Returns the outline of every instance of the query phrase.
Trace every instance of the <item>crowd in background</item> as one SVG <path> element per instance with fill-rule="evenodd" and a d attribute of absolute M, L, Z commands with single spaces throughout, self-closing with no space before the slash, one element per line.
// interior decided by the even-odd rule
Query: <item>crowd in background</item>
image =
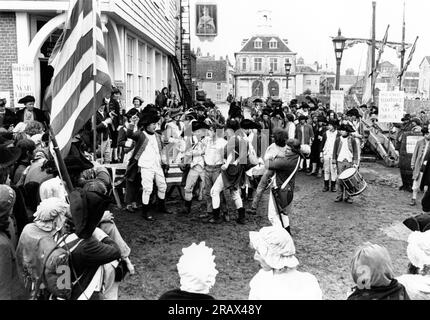
<path fill-rule="evenodd" d="M 0 256 L 0 299 L 22 298 L 118 299 L 118 284 L 126 273 L 135 273 L 129 257 L 131 252 L 115 225 L 111 200 L 112 178 L 105 164 L 124 163 L 127 168 L 124 181 L 126 210 L 133 212 L 139 210 L 147 221 L 154 221 L 154 213 L 173 213 L 166 204 L 167 178 L 171 167 L 178 166 L 183 173 L 184 200 L 180 213 L 208 223 L 218 224 L 230 221 L 232 201 L 237 212 L 236 223 L 246 224 L 246 214 L 256 215 L 262 195 L 268 186 L 288 184 L 287 198 L 277 218 L 269 202 L 268 215 L 272 226 L 250 234 L 250 241 L 262 269 L 251 281 L 250 299 L 322 299 L 322 293 L 316 277 L 297 271 L 297 261 L 288 218 L 292 204 L 295 174 L 298 170 L 324 180 L 323 192 L 337 192 L 336 202 L 353 202 L 338 180 L 338 175 L 347 167 L 359 167 L 361 149 L 365 142 L 365 133 L 360 118 L 365 117 L 377 124 L 377 107 L 360 106 L 340 115 L 309 96 L 300 104 L 294 99 L 287 105 L 270 103 L 253 107 L 248 120 L 240 103 L 232 100 L 227 119 L 211 101 L 206 101 L 186 110 L 175 94 L 164 88 L 157 96 L 154 104 L 146 104 L 140 96 L 134 98 L 128 111 L 121 103 L 121 92 L 115 88 L 96 113 L 97 146 L 93 146 L 91 121 L 74 137 L 69 155 L 64 159 L 74 188 L 67 191 L 49 147 L 50 138 L 46 127 L 49 117 L 34 106 L 35 98 L 27 96 L 19 102 L 25 107 L 15 113 L 5 107 L 5 101 L 0 101 Z M 415 232 L 409 238 L 408 255 L 411 265 L 409 274 L 396 279 L 386 248 L 370 244 L 360 247 L 353 259 L 352 276 L 357 286 L 349 299 L 428 299 L 430 252 L 427 228 L 430 224 L 424 215 L 404 223 Z M 203 245 L 190 260 L 184 248 L 184 259 L 178 266 L 182 288 L 165 294 L 162 298 L 194 297 L 209 298 L 209 290 L 215 282 L 216 271 L 211 250 L 207 250 Z M 70 280 L 73 285 L 70 291 L 58 292 L 49 286 L 41 287 L 41 271 L 48 263 L 39 259 L 48 252 L 57 259 L 66 251 L 72 271 Z M 421 119 L 406 115 L 398 129 L 396 140 L 403 132 L 416 131 L 428 136 L 428 122 L 422 112 Z M 198 261 L 200 256 L 207 273 L 195 269 L 194 264 L 186 261 Z M 193 210 L 192 202 L 202 200 L 205 210 Z M 246 202 L 254 199 L 246 212 Z M 50 277 L 57 281 L 55 271 Z M 363 278 L 363 266 L 368 268 Z"/>

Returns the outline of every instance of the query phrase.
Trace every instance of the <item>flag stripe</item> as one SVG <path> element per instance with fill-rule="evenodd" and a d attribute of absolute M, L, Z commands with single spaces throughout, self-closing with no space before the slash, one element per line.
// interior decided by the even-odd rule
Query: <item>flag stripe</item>
<path fill-rule="evenodd" d="M 93 77 L 92 73 L 93 71 L 92 64 L 84 73 L 81 82 L 79 86 L 71 96 L 69 100 L 63 107 L 61 113 L 57 115 L 55 119 L 52 121 L 52 125 L 54 132 L 59 132 L 65 125 L 73 114 L 75 110 L 76 105 L 76 101 L 79 101 L 79 97 L 88 85 L 90 83 L 92 83 Z M 102 72 L 98 69 L 96 80 L 98 84 L 106 86 L 106 83 L 109 83 L 110 78 L 107 74 Z"/>
<path fill-rule="evenodd" d="M 93 65 L 91 65 L 82 73 L 82 77 L 81 81 L 76 88 L 62 108 L 60 113 L 53 118 L 52 125 L 54 132 L 59 132 L 67 122 L 73 113 L 76 106 L 76 101 L 79 101 L 79 97 L 86 87 L 93 79 Z"/>
<path fill-rule="evenodd" d="M 61 89 L 76 70 L 77 65 L 80 63 L 82 57 L 90 50 L 92 50 L 93 42 L 93 33 L 89 32 L 80 40 L 76 47 L 76 50 L 64 66 L 58 73 L 56 77 L 58 79 L 54 85 L 53 92 L 54 95 L 57 95 Z M 106 60 L 106 52 L 103 45 L 97 41 L 97 55 Z"/>
<path fill-rule="evenodd" d="M 111 91 L 111 80 L 109 76 L 106 51 L 104 45 L 104 38 L 100 14 L 97 7 L 92 8 L 95 1 L 89 0 L 71 0 L 70 14 L 62 35 L 57 43 L 55 53 L 50 61 L 50 65 L 54 68 L 54 77 L 45 98 L 46 109 L 51 109 L 51 125 L 56 137 L 63 156 L 67 156 L 70 148 L 71 140 L 84 126 L 95 112 L 94 107 L 101 105 L 103 98 Z M 92 75 L 96 69 L 96 76 Z"/>

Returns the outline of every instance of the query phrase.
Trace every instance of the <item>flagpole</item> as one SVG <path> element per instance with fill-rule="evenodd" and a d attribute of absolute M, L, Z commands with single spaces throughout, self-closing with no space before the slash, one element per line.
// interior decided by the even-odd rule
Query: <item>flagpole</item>
<path fill-rule="evenodd" d="M 66 188 L 69 194 L 70 193 L 74 190 L 73 185 L 71 181 L 70 176 L 67 169 L 63 158 L 56 140 L 55 135 L 50 124 L 46 123 L 45 124 L 49 131 L 54 150 L 58 163 L 60 175 L 61 175 L 66 184 Z"/>
<path fill-rule="evenodd" d="M 405 51 L 406 53 L 405 46 L 405 33 L 406 29 L 405 16 L 405 2 L 404 0 L 403 7 L 403 19 L 402 34 L 402 38 L 401 57 L 401 61 L 400 70 L 403 70 L 404 65 Z M 399 79 L 399 89 L 401 92 L 402 88 L 402 81 L 403 75 L 401 75 Z"/>
<path fill-rule="evenodd" d="M 96 95 L 97 96 L 97 67 L 96 61 L 97 57 L 97 40 L 96 36 L 97 20 L 97 12 L 98 8 L 97 4 L 97 0 L 93 0 L 92 4 L 93 20 L 93 31 L 92 29 L 93 37 L 93 115 L 92 119 L 93 135 L 93 145 L 94 161 L 98 160 L 97 159 L 97 138 L 96 125 L 97 127 L 96 119 L 97 109 L 98 111 Z"/>

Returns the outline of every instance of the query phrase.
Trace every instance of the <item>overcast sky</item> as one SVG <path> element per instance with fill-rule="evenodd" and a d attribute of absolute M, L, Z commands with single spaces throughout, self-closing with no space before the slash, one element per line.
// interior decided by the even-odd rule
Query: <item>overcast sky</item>
<path fill-rule="evenodd" d="M 370 37 L 371 33 L 372 11 L 372 0 L 191 0 L 191 24 L 192 48 L 200 47 L 204 55 L 208 52 L 218 57 L 228 55 L 233 62 L 234 53 L 241 49 L 241 41 L 253 35 L 256 31 L 257 11 L 262 10 L 272 10 L 273 32 L 284 38 L 288 39 L 290 49 L 297 53 L 297 57 L 303 56 L 307 65 L 317 61 L 324 66 L 327 64 L 329 69 L 335 70 L 335 58 L 333 46 L 330 36 L 335 36 L 339 27 L 345 37 Z M 416 36 L 420 36 L 412 63 L 407 71 L 419 71 L 419 64 L 425 55 L 430 55 L 430 0 L 406 0 L 406 42 L 413 43 Z M 390 23 L 389 41 L 401 42 L 402 32 L 403 6 L 403 0 L 378 0 L 376 6 L 376 38 L 382 40 L 387 26 Z M 217 4 L 218 8 L 218 35 L 213 42 L 201 41 L 195 35 L 195 5 L 200 3 Z M 345 51 L 342 62 L 342 73 L 348 68 L 353 68 L 356 73 L 365 70 L 367 54 L 367 47 L 363 45 L 358 45 Z M 400 65 L 396 52 L 392 49 L 386 48 L 382 59 Z M 407 59 L 409 52 L 408 50 L 405 59 Z"/>

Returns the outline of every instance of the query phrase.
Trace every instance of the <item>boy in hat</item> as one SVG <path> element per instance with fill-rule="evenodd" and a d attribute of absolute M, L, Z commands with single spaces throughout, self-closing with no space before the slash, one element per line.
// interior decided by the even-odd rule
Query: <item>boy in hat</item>
<path fill-rule="evenodd" d="M 323 134 L 323 138 L 321 144 L 321 150 L 320 154 L 323 165 L 324 171 L 324 187 L 323 192 L 328 192 L 331 186 L 331 192 L 336 192 L 337 170 L 336 165 L 333 164 L 333 150 L 335 142 L 338 136 L 337 128 L 338 124 L 336 120 L 332 120 L 328 122 L 327 129 Z"/>
<path fill-rule="evenodd" d="M 412 157 L 411 162 L 411 166 L 413 173 L 412 198 L 410 203 L 411 207 L 416 205 L 417 194 L 420 187 L 423 174 L 424 168 L 427 164 L 427 157 L 429 149 L 430 135 L 428 127 L 424 127 L 421 131 L 424 137 L 422 140 L 418 141 L 416 145 Z"/>
<path fill-rule="evenodd" d="M 126 176 L 136 175 L 138 171 L 137 166 L 140 168 L 141 182 L 143 190 L 142 197 L 142 214 L 145 219 L 149 221 L 155 220 L 149 212 L 149 202 L 153 189 L 154 181 L 157 187 L 158 203 L 158 210 L 162 213 L 171 213 L 166 210 L 165 200 L 167 185 L 162 166 L 163 159 L 162 158 L 162 145 L 160 136 L 155 132 L 157 124 L 161 118 L 156 114 L 152 112 L 144 114 L 140 122 L 142 130 L 135 132 L 134 127 L 140 119 L 136 116 L 133 117 L 127 131 L 127 137 L 135 141 L 136 145 L 132 157 L 134 161 L 130 161 Z"/>
<path fill-rule="evenodd" d="M 302 146 L 306 145 L 310 148 L 314 138 L 314 134 L 312 126 L 307 123 L 308 119 L 308 117 L 304 115 L 301 115 L 298 120 L 299 120 L 299 124 L 296 127 L 296 131 L 295 135 L 296 137 L 300 142 Z M 309 174 L 310 170 L 310 159 L 308 158 L 304 160 L 302 160 L 301 169 L 301 170 L 305 170 L 305 168 Z"/>
<path fill-rule="evenodd" d="M 338 176 L 344 171 L 348 169 L 353 167 L 358 169 L 359 159 L 359 147 L 355 138 L 350 135 L 355 130 L 349 125 L 342 124 L 339 128 L 340 136 L 337 137 L 333 148 L 333 156 L 332 161 L 333 165 L 336 165 L 337 169 Z M 352 200 L 342 184 L 338 179 L 337 185 L 338 191 L 338 195 L 335 202 L 339 202 L 344 201 L 351 204 Z"/>
<path fill-rule="evenodd" d="M 190 140 L 191 146 L 190 144 L 186 150 L 184 160 L 185 164 L 190 164 L 190 169 L 187 176 L 185 188 L 184 187 L 185 195 L 185 200 L 184 207 L 181 213 L 184 214 L 191 214 L 191 209 L 193 196 L 193 192 L 194 188 L 200 176 L 200 178 L 203 185 L 205 180 L 204 173 L 204 169 L 205 165 L 203 157 L 205 153 L 205 146 L 203 140 L 206 135 L 206 131 L 210 127 L 205 123 L 200 121 L 196 121 L 192 123 L 192 136 Z"/>

